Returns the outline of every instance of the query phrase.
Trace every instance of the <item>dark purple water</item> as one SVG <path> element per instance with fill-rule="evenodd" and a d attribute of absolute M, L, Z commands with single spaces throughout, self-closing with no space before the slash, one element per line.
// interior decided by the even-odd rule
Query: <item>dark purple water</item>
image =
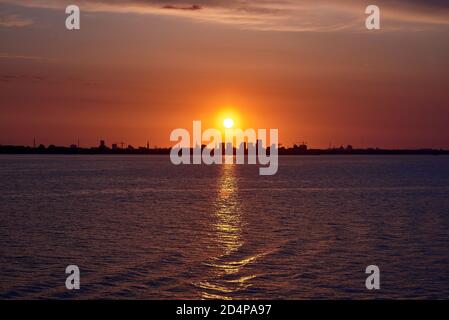
<path fill-rule="evenodd" d="M 281 157 L 278 174 L 274 176 L 259 176 L 257 166 L 226 165 L 218 166 L 173 166 L 166 156 L 8 156 L 0 156 L 0 298 L 128 298 L 149 299 L 222 298 L 226 299 L 379 298 L 449 298 L 449 156 L 353 156 Z M 69 292 L 65 287 L 65 267 L 71 264 L 79 265 L 81 272 L 81 290 Z M 381 290 L 371 292 L 365 288 L 365 267 L 378 264 L 381 274 Z"/>

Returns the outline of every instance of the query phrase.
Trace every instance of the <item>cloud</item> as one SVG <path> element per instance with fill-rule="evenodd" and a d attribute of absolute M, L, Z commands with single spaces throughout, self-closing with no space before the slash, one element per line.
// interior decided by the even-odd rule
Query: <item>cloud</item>
<path fill-rule="evenodd" d="M 47 79 L 43 76 L 38 76 L 20 75 L 0 75 L 0 82 L 6 82 L 23 81 L 23 80 L 36 83 L 37 82 L 42 82 L 46 80 Z"/>
<path fill-rule="evenodd" d="M 166 5 L 161 8 L 166 9 L 183 10 L 200 10 L 202 7 L 198 5 L 184 6 Z"/>
<path fill-rule="evenodd" d="M 261 30 L 296 31 L 316 31 L 323 32 L 330 31 L 363 29 L 365 14 L 363 9 L 374 1 L 362 0 L 237 0 L 111 0 L 78 0 L 77 4 L 84 10 L 98 12 L 145 13 L 163 15 L 175 15 L 205 21 L 235 25 L 245 28 Z M 383 23 L 387 30 L 410 29 L 423 29 L 449 26 L 449 1 L 445 0 L 377 0 L 373 2 L 381 8 Z M 71 1 L 55 0 L 37 0 L 33 1 L 17 0 L 0 0 L 2 2 L 25 6 L 59 9 L 71 3 Z"/>
<path fill-rule="evenodd" d="M 33 20 L 22 16 L 18 14 L 8 14 L 0 13 L 0 27 L 7 28 L 16 28 L 25 27 L 30 25 L 33 24 Z"/>
<path fill-rule="evenodd" d="M 435 8 L 446 8 L 446 10 L 449 6 L 449 4 L 447 0 L 428 0 L 424 1 L 420 0 L 399 0 L 401 1 L 396 1 L 398 2 L 414 4 L 418 5 L 422 7 Z"/>
<path fill-rule="evenodd" d="M 12 59 L 19 60 L 17 59 L 24 60 L 50 60 L 50 59 L 37 56 L 26 55 L 20 54 L 14 54 L 2 52 L 0 52 L 0 59 Z"/>

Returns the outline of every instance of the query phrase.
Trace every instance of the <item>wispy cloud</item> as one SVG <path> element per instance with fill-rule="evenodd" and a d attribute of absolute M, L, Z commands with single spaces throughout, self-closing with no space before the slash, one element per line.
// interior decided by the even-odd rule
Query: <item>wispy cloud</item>
<path fill-rule="evenodd" d="M 202 9 L 202 7 L 198 5 L 183 6 L 175 5 L 166 5 L 161 8 L 165 9 L 182 10 L 198 10 Z"/>
<path fill-rule="evenodd" d="M 0 13 L 0 27 L 7 28 L 14 28 L 25 27 L 30 25 L 33 24 L 33 20 L 29 18 L 24 17 L 18 14 L 8 14 Z"/>
<path fill-rule="evenodd" d="M 381 7 L 383 20 L 390 25 L 392 30 L 406 27 L 415 29 L 440 26 L 449 26 L 449 2 L 445 0 L 430 0 L 426 1 L 410 0 L 378 0 L 372 1 L 360 0 L 260 0 L 140 0 L 78 0 L 77 2 L 83 10 L 98 12 L 109 12 L 146 13 L 164 15 L 176 15 L 199 20 L 230 24 L 252 29 L 265 30 L 294 31 L 325 31 L 348 30 L 363 28 L 364 8 L 369 4 L 376 4 Z M 52 8 L 61 8 L 74 1 L 38 0 L 34 1 L 16 0 L 0 0 L 2 2 L 25 6 Z"/>
<path fill-rule="evenodd" d="M 44 58 L 36 56 L 25 55 L 19 54 L 15 54 L 0 52 L 0 59 L 12 59 L 31 60 L 46 60 L 48 59 Z"/>

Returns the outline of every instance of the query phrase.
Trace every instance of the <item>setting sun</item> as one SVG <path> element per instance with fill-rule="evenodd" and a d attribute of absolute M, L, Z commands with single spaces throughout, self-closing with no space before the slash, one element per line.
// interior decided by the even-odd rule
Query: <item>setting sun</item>
<path fill-rule="evenodd" d="M 234 125 L 234 121 L 230 118 L 226 118 L 223 122 L 224 127 L 228 129 L 232 128 Z"/>

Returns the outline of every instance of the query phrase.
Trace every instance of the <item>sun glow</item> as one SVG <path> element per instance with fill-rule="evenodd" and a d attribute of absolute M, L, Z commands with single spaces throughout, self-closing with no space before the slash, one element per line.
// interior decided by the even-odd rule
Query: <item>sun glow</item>
<path fill-rule="evenodd" d="M 229 118 L 225 118 L 227 119 L 224 119 L 223 124 L 225 128 L 229 129 L 233 127 L 234 126 L 234 122 L 233 119 Z"/>

